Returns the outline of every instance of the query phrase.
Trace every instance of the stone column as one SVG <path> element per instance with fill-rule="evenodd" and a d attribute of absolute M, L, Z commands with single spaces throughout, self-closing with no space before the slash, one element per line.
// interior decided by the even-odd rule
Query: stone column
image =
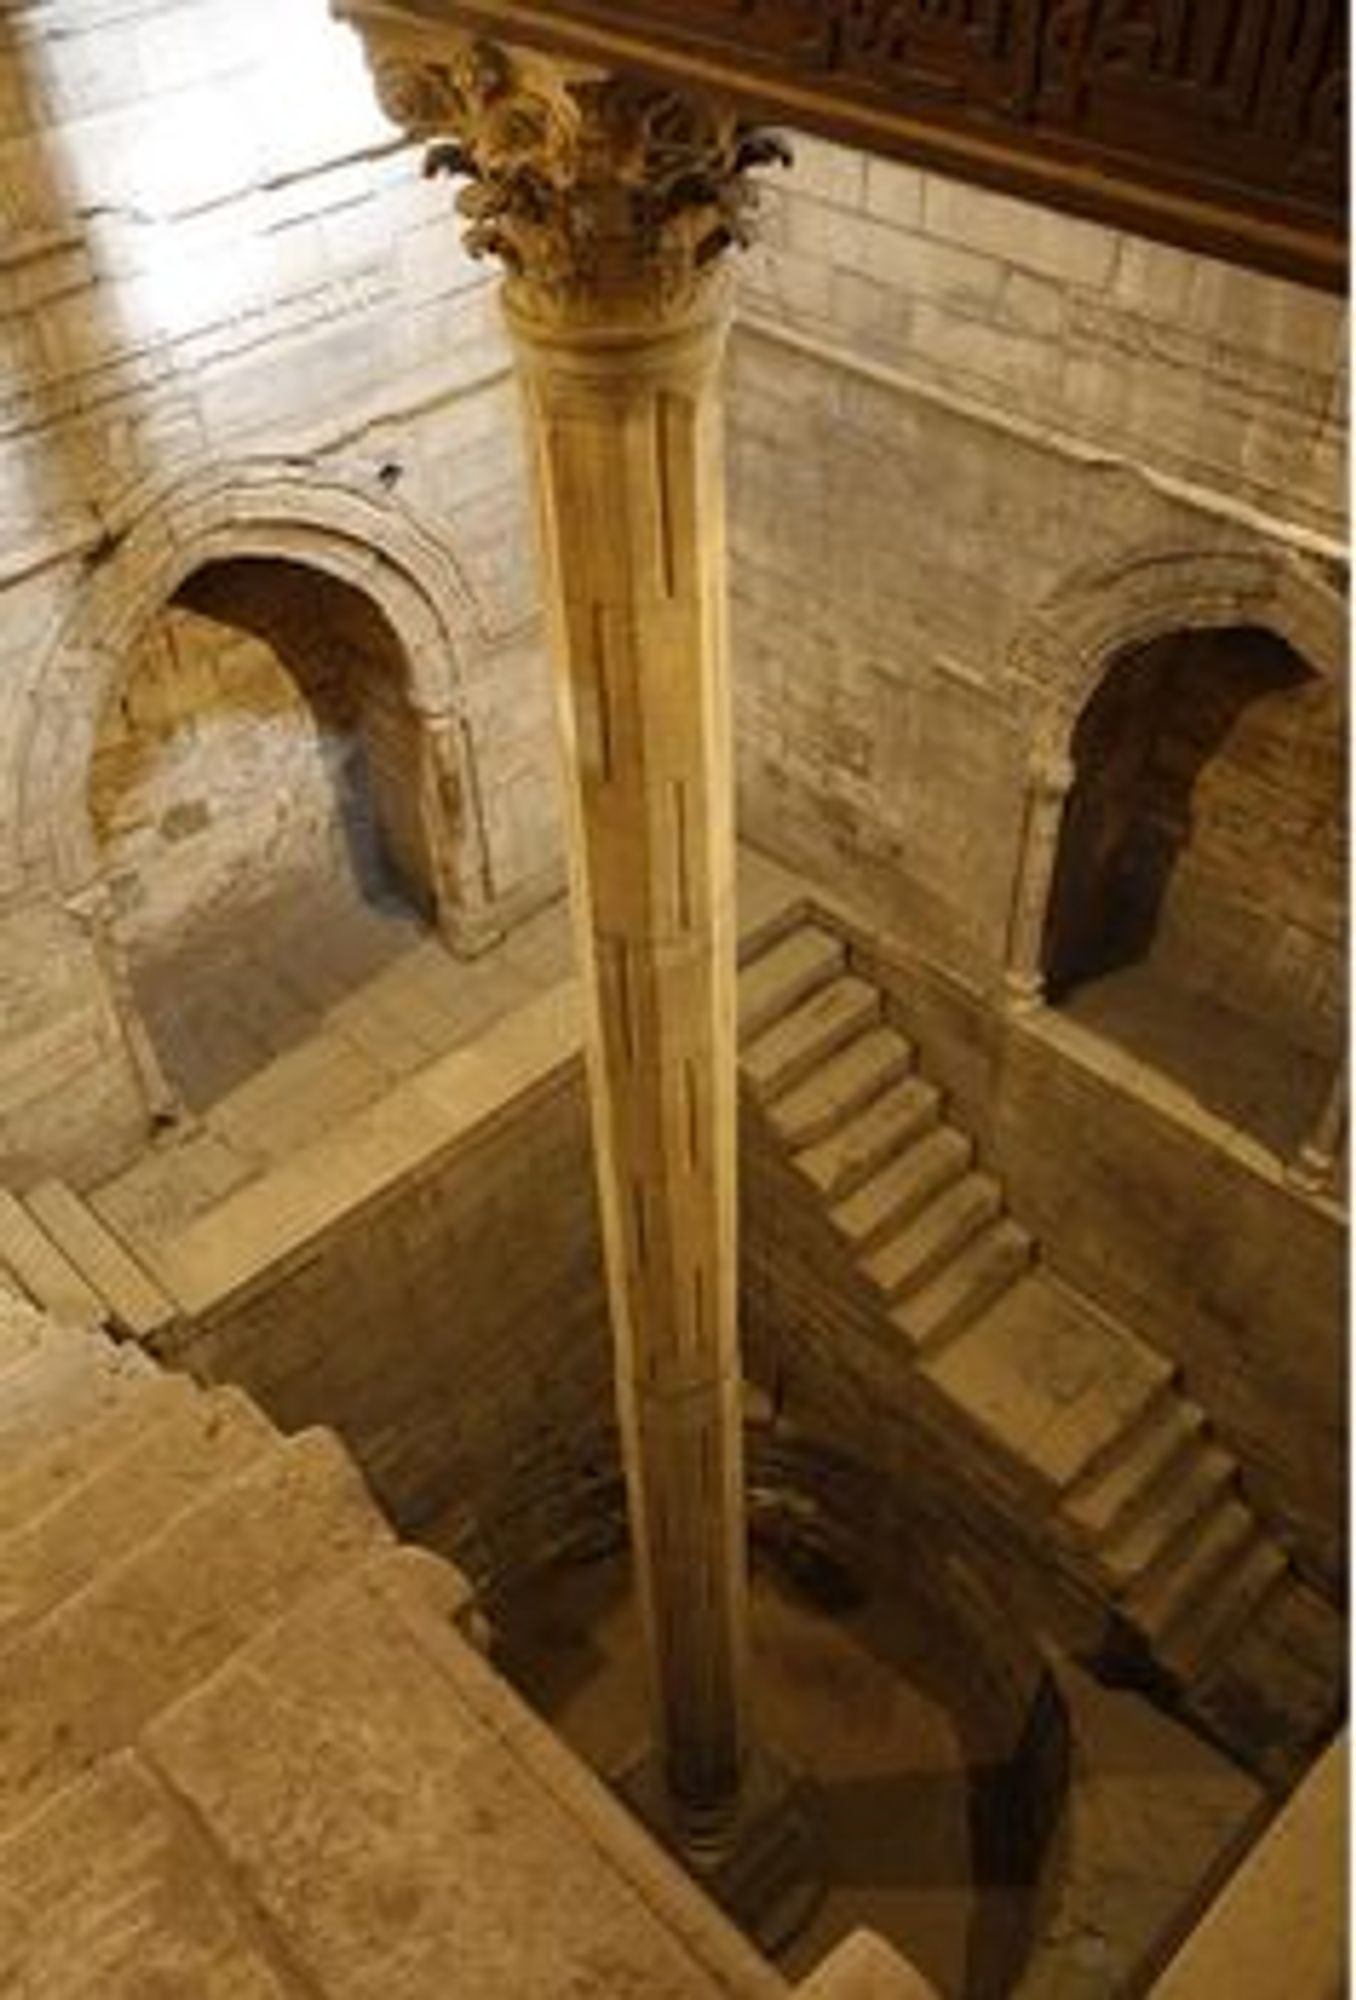
<path fill-rule="evenodd" d="M 1349 1086 L 1349 1062 L 1345 1056 L 1338 1067 L 1319 1115 L 1289 1169 L 1289 1177 L 1295 1185 L 1311 1192 L 1321 1192 L 1332 1188 L 1347 1129 Z"/>
<path fill-rule="evenodd" d="M 1042 752 L 1032 758 L 1029 768 L 1023 840 L 1011 921 L 1004 983 L 1010 1012 L 1029 1012 L 1043 1005 L 1045 993 L 1043 956 L 1045 925 L 1053 882 L 1064 808 L 1076 773 L 1072 761 L 1063 754 Z"/>
<path fill-rule="evenodd" d="M 68 900 L 67 905 L 86 932 L 102 976 L 145 1111 L 149 1131 L 154 1137 L 191 1126 L 195 1121 L 164 1072 L 136 999 L 126 955 L 106 888 L 98 882 L 92 888 Z"/>
<path fill-rule="evenodd" d="M 505 305 L 519 360 L 536 482 L 566 786 L 573 902 L 588 1004 L 587 1055 L 635 1566 L 647 1640 L 658 1787 L 673 1834 L 691 1856 L 718 1855 L 738 1822 L 748 1764 L 745 1706 L 747 1628 L 736 1250 L 736 1082 L 733 797 L 719 374 L 729 307 L 723 252 L 741 238 L 750 197 L 744 170 L 780 151 L 725 111 L 644 83 L 476 42 L 439 39 L 437 65 L 377 62 L 382 101 L 407 127 L 452 137 L 432 149 L 430 164 L 469 177 L 459 199 L 473 252 L 498 255 L 506 268 Z"/>
<path fill-rule="evenodd" d="M 460 714 L 419 711 L 417 715 L 418 741 L 417 806 L 429 871 L 435 926 L 449 950 L 470 959 L 495 945 L 504 934 L 493 913 L 485 841 L 465 720 Z"/>

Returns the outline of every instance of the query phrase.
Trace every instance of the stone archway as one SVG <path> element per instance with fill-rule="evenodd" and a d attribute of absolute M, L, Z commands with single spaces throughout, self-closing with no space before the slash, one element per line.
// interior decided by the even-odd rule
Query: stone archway
<path fill-rule="evenodd" d="M 1242 832 L 1226 837 L 1234 880 L 1207 851 L 1229 810 L 1242 825 L 1276 806 L 1279 855 L 1290 811 L 1274 781 L 1256 791 L 1257 759 L 1276 758 L 1298 729 L 1326 771 L 1334 707 L 1345 687 L 1344 601 L 1317 567 L 1276 551 L 1149 551 L 1107 570 L 1081 573 L 1047 602 L 1013 650 L 1013 671 L 1028 693 L 1030 755 L 1024 841 L 1015 880 L 1005 981 L 1009 1006 L 1018 1013 L 1045 1005 L 1049 984 L 1084 1025 L 1107 1035 L 1283 1157 L 1292 1159 L 1336 1061 L 1343 1001 L 1334 940 L 1341 909 L 1330 882 L 1341 870 L 1341 844 L 1330 823 L 1317 851 L 1290 844 L 1296 882 L 1308 857 L 1328 886 L 1304 964 L 1282 979 L 1270 959 L 1290 947 L 1294 899 L 1272 880 L 1281 864 L 1252 828 L 1253 865 L 1244 866 Z M 1306 1072 L 1293 1104 L 1266 1080 Z M 1208 990 L 1229 998 L 1227 1010 L 1203 1030 Z M 1220 902 L 1200 901 L 1200 882 L 1213 866 Z M 1308 1012 L 1289 990 L 1296 984 L 1317 999 Z M 1187 907 L 1198 942 L 1182 950 Z"/>
<path fill-rule="evenodd" d="M 1008 671 L 1017 701 L 1027 715 L 1028 781 L 1023 834 L 1014 875 L 1004 982 L 1008 1001 L 1018 1012 L 1042 1004 L 1044 997 L 1043 949 L 1061 824 L 1074 773 L 1072 745 L 1080 717 L 1117 658 L 1175 633 L 1256 626 L 1281 638 L 1320 676 L 1346 681 L 1348 609 L 1326 566 L 1286 551 L 1261 547 L 1205 549 L 1155 545 L 1076 572 L 1045 601 L 1018 634 L 1009 652 Z"/>
<path fill-rule="evenodd" d="M 88 780 L 98 725 L 137 636 L 193 574 L 213 564 L 240 560 L 287 561 L 343 583 L 367 599 L 393 633 L 406 674 L 405 691 L 419 734 L 418 794 L 436 864 L 437 922 L 449 945 L 468 954 L 483 947 L 496 934 L 482 810 L 461 685 L 461 660 L 485 642 L 452 552 L 399 505 L 333 473 L 262 458 L 224 465 L 144 494 L 127 508 L 125 523 L 83 587 L 45 656 L 32 692 L 30 725 L 19 742 L 16 787 L 24 832 L 24 871 L 32 886 L 75 906 L 97 898 L 101 862 L 88 807 Z"/>
<path fill-rule="evenodd" d="M 402 694 L 416 726 L 414 804 L 433 862 L 433 915 L 443 940 L 461 956 L 482 950 L 500 936 L 464 688 L 464 667 L 491 643 L 451 548 L 396 499 L 351 476 L 302 461 L 261 457 L 220 463 L 177 479 L 132 490 L 114 513 L 106 539 L 38 658 L 26 692 L 27 726 L 15 732 L 5 790 L 18 804 L 14 883 L 28 902 L 61 910 L 86 935 L 103 991 L 116 1017 L 146 1117 L 154 1124 L 176 1119 L 182 1106 L 168 1084 L 139 1011 L 119 939 L 90 808 L 90 777 L 98 729 L 137 640 L 192 575 L 217 563 L 287 561 L 359 594 L 389 631 L 403 671 Z"/>

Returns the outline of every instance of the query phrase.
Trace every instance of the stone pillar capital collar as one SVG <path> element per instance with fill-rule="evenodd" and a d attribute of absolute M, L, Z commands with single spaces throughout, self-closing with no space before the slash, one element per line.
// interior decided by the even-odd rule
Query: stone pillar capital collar
<path fill-rule="evenodd" d="M 383 110 L 412 136 L 430 141 L 427 169 L 467 176 L 458 198 L 470 253 L 502 260 L 515 318 L 547 328 L 668 323 L 699 312 L 727 247 L 748 243 L 756 194 L 747 169 L 790 156 L 780 137 L 755 129 L 716 100 L 492 42 L 463 31 L 440 29 L 436 38 L 402 46 L 359 18 Z"/>

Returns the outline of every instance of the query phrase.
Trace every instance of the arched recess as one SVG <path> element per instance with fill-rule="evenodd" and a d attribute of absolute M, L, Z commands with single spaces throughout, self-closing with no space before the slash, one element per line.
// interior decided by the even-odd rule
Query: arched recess
<path fill-rule="evenodd" d="M 406 673 L 405 695 L 420 726 L 419 796 L 437 861 L 436 901 L 438 926 L 454 949 L 476 951 L 493 938 L 490 868 L 462 685 L 463 662 L 486 642 L 453 555 L 399 504 L 335 473 L 290 461 L 261 459 L 221 465 L 147 493 L 130 505 L 49 647 L 32 692 L 29 729 L 20 745 L 16 789 L 21 805 L 25 877 L 75 906 L 97 895 L 101 861 L 89 810 L 89 776 L 98 727 L 138 637 L 192 575 L 217 564 L 243 560 L 286 561 L 332 578 L 366 598 L 392 633 Z"/>
<path fill-rule="evenodd" d="M 362 482 L 303 461 L 260 458 L 225 463 L 128 495 L 39 662 L 28 692 L 26 730 L 16 733 L 7 790 L 19 804 L 20 874 L 30 896 L 62 905 L 88 931 L 152 1121 L 173 1118 L 179 1109 L 141 1018 L 119 937 L 91 812 L 90 779 L 100 723 L 117 694 L 138 641 L 193 577 L 233 563 L 285 563 L 359 596 L 391 640 L 387 654 L 402 676 L 401 699 L 414 724 L 412 793 L 430 861 L 431 912 L 444 939 L 458 953 L 474 954 L 499 934 L 463 686 L 465 667 L 489 643 L 451 550 L 396 500 Z"/>
<path fill-rule="evenodd" d="M 1167 788 L 1175 801 L 1166 813 L 1159 798 L 1157 880 L 1146 884 L 1137 911 L 1126 910 L 1128 933 L 1106 943 L 1107 967 L 1133 961 L 1152 935 L 1165 882 L 1185 844 L 1193 786 L 1233 728 L 1259 702 L 1282 700 L 1316 680 L 1331 691 L 1326 700 L 1346 700 L 1346 602 L 1321 568 L 1302 558 L 1269 549 L 1165 550 L 1154 547 L 1108 567 L 1078 573 L 1042 607 L 1012 649 L 1011 670 L 1026 699 L 1030 744 L 1024 839 L 1015 878 L 1005 979 L 1010 1006 L 1019 1011 L 1045 1004 L 1048 984 L 1072 986 L 1068 912 L 1079 888 L 1097 875 L 1096 856 L 1070 854 L 1073 843 L 1094 844 L 1108 829 L 1089 793 L 1089 771 L 1099 757 L 1122 762 L 1121 777 L 1138 782 L 1132 767 L 1155 730 L 1172 726 L 1169 710 L 1195 702 L 1194 743 L 1176 745 L 1179 768 Z"/>

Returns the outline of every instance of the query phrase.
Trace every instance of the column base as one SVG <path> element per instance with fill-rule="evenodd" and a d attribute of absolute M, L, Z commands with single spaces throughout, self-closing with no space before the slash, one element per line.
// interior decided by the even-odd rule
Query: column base
<path fill-rule="evenodd" d="M 1007 971 L 1003 981 L 1003 1003 L 1009 1015 L 1022 1016 L 1042 1010 L 1046 1003 L 1045 981 L 1042 975 Z"/>
<path fill-rule="evenodd" d="M 616 1789 L 629 1808 L 758 1947 L 770 1958 L 785 1949 L 814 1917 L 826 1888 L 812 1789 L 766 1751 L 752 1754 L 740 1797 L 730 1809 L 707 1815 L 691 1812 L 671 1795 L 658 1760 L 647 1751 L 616 1780 Z"/>

